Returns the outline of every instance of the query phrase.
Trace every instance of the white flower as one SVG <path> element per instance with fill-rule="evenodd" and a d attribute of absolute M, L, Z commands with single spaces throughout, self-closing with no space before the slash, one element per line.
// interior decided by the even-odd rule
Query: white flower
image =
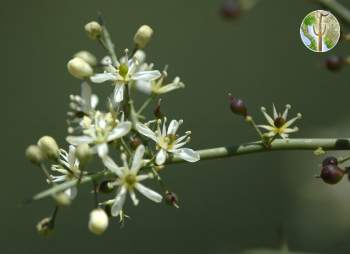
<path fill-rule="evenodd" d="M 79 168 L 79 160 L 76 158 L 75 153 L 76 149 L 73 145 L 70 145 L 68 154 L 64 149 L 60 149 L 60 156 L 58 160 L 59 164 L 53 165 L 52 164 L 51 170 L 63 174 L 57 176 L 51 175 L 51 177 L 55 183 L 58 182 L 62 182 L 67 181 L 81 177 L 81 171 Z M 77 194 L 77 188 L 78 187 L 74 186 L 65 190 L 65 194 L 71 199 L 75 198 Z"/>
<path fill-rule="evenodd" d="M 269 125 L 258 125 L 258 127 L 262 128 L 268 131 L 267 133 L 264 133 L 264 136 L 269 137 L 274 137 L 278 135 L 282 137 L 284 139 L 288 138 L 289 134 L 298 131 L 298 127 L 296 127 L 290 128 L 290 127 L 296 120 L 301 119 L 302 115 L 298 112 L 297 116 L 287 121 L 288 112 L 291 108 L 290 104 L 286 105 L 285 110 L 283 114 L 277 113 L 277 111 L 274 105 L 273 106 L 273 118 L 266 113 L 266 109 L 262 106 L 261 110 Z"/>
<path fill-rule="evenodd" d="M 167 153 L 171 153 L 180 158 L 186 161 L 191 162 L 197 162 L 200 158 L 198 152 L 188 148 L 180 148 L 190 141 L 189 135 L 192 133 L 190 131 L 186 132 L 184 136 L 178 137 L 176 133 L 179 127 L 183 122 L 183 121 L 172 120 L 166 130 L 166 118 L 164 118 L 163 126 L 161 131 L 161 120 L 157 120 L 157 129 L 154 133 L 147 125 L 139 123 L 136 124 L 136 128 L 138 132 L 147 137 L 151 139 L 156 143 L 159 150 L 156 156 L 156 164 L 161 165 L 165 163 L 166 159 Z"/>
<path fill-rule="evenodd" d="M 69 136 L 66 138 L 67 142 L 73 145 L 77 146 L 81 144 L 88 144 L 92 145 L 92 150 L 97 153 L 101 158 L 108 154 L 108 142 L 115 140 L 124 136 L 130 132 L 132 124 L 128 121 L 124 121 L 122 116 L 121 120 L 116 119 L 111 113 L 104 113 L 96 111 L 95 115 L 93 119 L 85 116 L 82 121 L 83 131 L 83 135 L 79 136 Z"/>
<path fill-rule="evenodd" d="M 146 197 L 151 200 L 158 203 L 162 201 L 162 196 L 158 193 L 146 187 L 139 182 L 152 177 L 152 175 L 146 174 L 138 174 L 140 169 L 144 163 L 143 157 L 145 150 L 144 145 L 139 145 L 136 150 L 132 162 L 131 167 L 129 167 L 127 162 L 125 156 L 122 156 L 124 166 L 122 167 L 117 166 L 115 162 L 108 156 L 104 157 L 103 161 L 105 166 L 119 177 L 112 185 L 119 186 L 116 197 L 111 208 L 111 212 L 112 216 L 118 216 L 122 210 L 128 191 L 134 204 L 134 205 L 138 205 L 139 201 L 137 198 L 134 190 L 137 190 Z"/>
<path fill-rule="evenodd" d="M 98 103 L 98 99 L 97 95 L 93 94 L 90 86 L 87 82 L 83 82 L 81 85 L 81 95 L 70 95 L 70 101 L 71 99 L 70 107 L 72 111 L 68 112 L 67 114 L 69 118 L 68 121 L 69 127 L 70 125 L 69 132 L 71 133 L 75 131 L 73 130 L 78 130 L 81 128 L 80 123 L 83 117 L 84 116 L 88 116 L 92 117 L 94 115 L 96 107 Z"/>
<path fill-rule="evenodd" d="M 137 67 L 139 63 L 135 57 L 129 60 L 127 54 L 126 50 L 126 56 L 123 58 L 121 63 L 117 63 L 116 69 L 109 61 L 105 61 L 108 65 L 104 73 L 100 73 L 95 75 L 90 78 L 92 82 L 97 83 L 102 83 L 108 81 L 112 81 L 112 84 L 115 86 L 113 94 L 114 101 L 118 103 L 123 101 L 124 95 L 124 88 L 127 83 L 131 81 L 141 80 L 148 81 L 156 79 L 161 76 L 160 72 L 156 70 L 146 71 L 139 71 Z"/>
<path fill-rule="evenodd" d="M 164 71 L 164 73 L 159 79 L 155 80 L 138 80 L 136 83 L 136 88 L 140 91 L 147 94 L 162 94 L 167 93 L 180 88 L 184 88 L 185 87 L 184 83 L 181 82 L 179 77 L 175 77 L 174 79 L 171 83 L 165 84 L 164 83 L 164 78 L 166 77 L 166 73 Z"/>

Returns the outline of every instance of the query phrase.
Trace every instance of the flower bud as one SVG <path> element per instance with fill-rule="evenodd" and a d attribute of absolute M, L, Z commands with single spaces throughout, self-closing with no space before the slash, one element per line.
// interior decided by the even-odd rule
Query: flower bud
<path fill-rule="evenodd" d="M 52 233 L 54 228 L 54 224 L 52 223 L 52 219 L 50 217 L 46 217 L 37 223 L 36 227 L 37 231 L 40 235 L 47 236 Z"/>
<path fill-rule="evenodd" d="M 38 141 L 38 146 L 48 159 L 57 160 L 59 157 L 59 148 L 54 138 L 53 138 L 49 136 L 42 136 Z"/>
<path fill-rule="evenodd" d="M 79 160 L 80 164 L 84 165 L 90 161 L 93 155 L 93 153 L 91 149 L 88 144 L 82 144 L 77 146 L 75 153 L 76 158 Z"/>
<path fill-rule="evenodd" d="M 139 48 L 143 48 L 147 45 L 151 38 L 153 34 L 153 30 L 150 26 L 146 25 L 142 25 L 137 31 L 135 35 L 134 36 L 134 42 L 138 47 Z"/>
<path fill-rule="evenodd" d="M 67 68 L 70 74 L 79 79 L 84 79 L 89 77 L 93 75 L 93 70 L 91 66 L 85 61 L 82 59 L 78 57 L 74 57 L 74 58 L 70 60 L 67 64 Z"/>
<path fill-rule="evenodd" d="M 338 161 L 336 157 L 332 156 L 328 156 L 330 157 L 326 157 L 322 162 L 322 166 L 333 165 L 337 166 L 338 165 Z"/>
<path fill-rule="evenodd" d="M 91 53 L 87 51 L 80 51 L 73 56 L 76 57 L 77 57 L 83 60 L 91 66 L 96 66 L 97 64 L 97 60 L 95 56 Z"/>
<path fill-rule="evenodd" d="M 179 208 L 178 202 L 178 198 L 176 194 L 173 192 L 169 192 L 168 190 L 165 194 L 164 199 L 167 205 L 173 206 L 177 208 Z"/>
<path fill-rule="evenodd" d="M 61 193 L 56 193 L 53 197 L 57 204 L 57 205 L 62 206 L 68 206 L 70 205 L 72 200 L 71 199 L 65 192 L 59 192 Z"/>
<path fill-rule="evenodd" d="M 331 71 L 338 71 L 342 69 L 345 63 L 344 59 L 342 57 L 338 56 L 330 56 L 326 58 L 325 63 L 326 68 Z"/>
<path fill-rule="evenodd" d="M 90 213 L 90 217 L 88 225 L 89 230 L 93 233 L 97 235 L 102 235 L 100 234 L 104 233 L 108 226 L 108 217 L 106 213 L 103 209 L 99 208 L 96 209 L 95 209 Z"/>
<path fill-rule="evenodd" d="M 345 173 L 344 170 L 340 169 L 338 166 L 330 164 L 327 165 L 322 167 L 321 173 L 320 176 L 324 182 L 328 183 L 329 184 L 335 184 L 339 182 L 343 177 Z"/>
<path fill-rule="evenodd" d="M 220 11 L 223 18 L 232 19 L 237 18 L 241 13 L 241 7 L 239 2 L 237 1 L 239 0 L 225 0 L 224 3 L 223 3 Z"/>
<path fill-rule="evenodd" d="M 25 154 L 26 158 L 33 163 L 37 165 L 39 165 L 45 158 L 45 156 L 41 150 L 37 145 L 31 145 L 26 149 Z"/>
<path fill-rule="evenodd" d="M 106 194 L 110 193 L 115 189 L 113 185 L 112 187 L 110 181 L 105 181 L 101 182 L 98 186 L 98 192 L 104 193 Z"/>
<path fill-rule="evenodd" d="M 87 34 L 90 38 L 94 40 L 101 36 L 102 31 L 102 27 L 99 23 L 95 21 L 90 21 L 92 22 L 87 23 L 84 28 L 87 33 Z"/>
<path fill-rule="evenodd" d="M 244 101 L 238 98 L 236 98 L 231 95 L 229 95 L 230 104 L 230 108 L 233 113 L 244 116 L 247 116 L 248 113 Z"/>

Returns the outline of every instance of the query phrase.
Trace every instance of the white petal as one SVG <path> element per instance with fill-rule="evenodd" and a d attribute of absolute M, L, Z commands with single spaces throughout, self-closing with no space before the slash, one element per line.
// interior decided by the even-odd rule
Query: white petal
<path fill-rule="evenodd" d="M 126 198 L 127 191 L 126 187 L 122 186 L 118 192 L 118 193 L 113 204 L 111 208 L 111 212 L 112 216 L 118 216 L 125 202 L 125 198 Z"/>
<path fill-rule="evenodd" d="M 145 151 L 145 147 L 143 145 L 139 145 L 136 150 L 134 155 L 131 168 L 131 172 L 135 174 L 137 174 L 137 173 L 141 167 L 142 163 L 142 159 Z"/>
<path fill-rule="evenodd" d="M 158 203 L 162 201 L 162 196 L 158 193 L 150 189 L 139 183 L 136 183 L 135 186 L 136 189 L 142 194 L 149 199 L 153 201 Z"/>
<path fill-rule="evenodd" d="M 151 71 L 140 71 L 132 75 L 131 79 L 136 80 L 154 80 L 160 77 L 161 75 L 161 74 L 158 70 L 155 70 Z"/>
<path fill-rule="evenodd" d="M 176 134 L 177 131 L 179 126 L 179 122 L 176 120 L 172 120 L 169 125 L 168 128 L 167 132 L 168 136 L 170 134 Z"/>
<path fill-rule="evenodd" d="M 81 86 L 81 96 L 84 101 L 87 104 L 85 105 L 90 107 L 91 101 L 91 95 L 92 91 L 90 86 L 87 82 L 83 82 Z"/>
<path fill-rule="evenodd" d="M 155 133 L 147 126 L 143 124 L 139 123 L 137 123 L 135 127 L 138 132 L 143 135 L 151 139 L 156 142 L 157 142 L 157 138 Z"/>
<path fill-rule="evenodd" d="M 151 94 L 152 92 L 152 81 L 148 80 L 138 80 L 136 83 L 136 88 L 140 91 L 146 94 Z"/>
<path fill-rule="evenodd" d="M 116 80 L 116 76 L 114 74 L 106 72 L 107 73 L 101 73 L 93 75 L 95 76 L 90 77 L 90 80 L 95 83 L 102 83 L 108 81 L 114 81 Z"/>
<path fill-rule="evenodd" d="M 71 199 L 73 200 L 77 195 L 77 193 L 78 191 L 76 186 L 72 186 L 74 187 L 69 188 L 64 191 L 67 196 Z"/>
<path fill-rule="evenodd" d="M 135 192 L 132 190 L 130 190 L 129 193 L 132 200 L 135 206 L 137 206 L 139 202 L 139 201 L 136 196 Z"/>
<path fill-rule="evenodd" d="M 156 160 L 156 164 L 159 165 L 165 164 L 164 163 L 166 160 L 166 154 L 167 154 L 165 150 L 163 149 L 162 149 L 157 153 Z"/>
<path fill-rule="evenodd" d="M 89 136 L 67 136 L 66 141 L 71 144 L 76 146 L 82 144 L 89 144 L 93 142 L 93 138 Z"/>
<path fill-rule="evenodd" d="M 108 136 L 107 140 L 110 141 L 117 139 L 124 136 L 130 132 L 132 126 L 131 122 L 125 121 L 127 122 L 122 122 L 117 125 L 118 126 L 114 128 Z"/>
<path fill-rule="evenodd" d="M 177 82 L 179 83 L 171 83 L 161 87 L 156 91 L 156 93 L 161 94 L 167 93 L 180 88 L 184 88 L 186 86 L 181 82 Z"/>
<path fill-rule="evenodd" d="M 199 160 L 200 160 L 200 158 L 199 153 L 191 149 L 187 148 L 181 148 L 183 149 L 179 149 L 174 152 L 174 155 L 186 161 L 191 162 L 195 162 Z"/>
<path fill-rule="evenodd" d="M 97 105 L 99 100 L 97 95 L 93 94 L 91 97 L 90 103 L 89 107 L 90 105 L 90 109 L 95 109 Z"/>
<path fill-rule="evenodd" d="M 137 175 L 136 177 L 136 181 L 139 182 L 147 179 L 151 177 L 148 173 L 148 175 L 143 174 L 141 175 Z"/>
<path fill-rule="evenodd" d="M 67 159 L 70 166 L 73 167 L 75 163 L 76 159 L 75 154 L 76 148 L 72 145 L 70 145 L 69 148 L 68 158 Z"/>
<path fill-rule="evenodd" d="M 122 101 L 123 101 L 124 93 L 124 85 L 117 84 L 114 89 L 113 96 L 115 102 L 118 103 Z"/>
<path fill-rule="evenodd" d="M 105 166 L 111 171 L 117 175 L 120 176 L 122 175 L 122 169 L 108 156 L 106 156 L 102 158 L 102 161 Z"/>
<path fill-rule="evenodd" d="M 101 143 L 103 144 L 98 144 L 96 145 L 97 153 L 99 156 L 99 157 L 103 158 L 104 157 L 108 154 L 108 145 L 105 143 Z"/>

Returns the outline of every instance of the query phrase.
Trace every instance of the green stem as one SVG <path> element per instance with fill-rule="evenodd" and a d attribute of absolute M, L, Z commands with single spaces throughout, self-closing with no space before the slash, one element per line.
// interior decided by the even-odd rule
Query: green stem
<path fill-rule="evenodd" d="M 137 112 L 138 115 L 141 115 L 142 113 L 153 100 L 154 100 L 155 96 L 153 95 L 147 98 L 147 99 L 139 109 Z"/>
<path fill-rule="evenodd" d="M 350 150 L 350 138 L 324 138 L 306 139 L 301 138 L 297 139 L 277 139 L 272 142 L 268 148 L 260 141 L 228 146 L 224 147 L 220 147 L 198 150 L 201 160 L 209 160 L 221 158 L 232 157 L 248 154 L 266 152 L 290 150 L 315 150 L 321 147 L 324 151 L 331 150 Z M 78 179 L 74 179 L 55 186 L 36 195 L 31 199 L 38 200 L 50 196 L 56 193 L 61 192 L 77 184 Z M 113 173 L 109 171 L 104 171 L 88 176 L 83 176 L 80 182 L 81 184 L 93 181 L 97 181 L 105 177 L 113 176 Z M 166 164 L 181 163 L 186 162 L 178 157 L 174 157 L 166 162 Z"/>

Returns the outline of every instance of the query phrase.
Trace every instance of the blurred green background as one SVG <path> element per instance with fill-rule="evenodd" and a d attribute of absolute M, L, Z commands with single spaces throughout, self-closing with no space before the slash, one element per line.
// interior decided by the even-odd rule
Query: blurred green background
<path fill-rule="evenodd" d="M 250 141 L 256 138 L 254 131 L 228 110 L 227 92 L 243 98 L 258 121 L 263 121 L 259 108 L 262 104 L 269 108 L 273 101 L 281 109 L 287 103 L 293 104 L 292 115 L 302 112 L 304 119 L 298 124 L 301 130 L 294 136 L 307 137 L 349 136 L 349 69 L 334 74 L 324 69 L 322 62 L 325 56 L 331 54 L 347 54 L 349 46 L 340 44 L 328 54 L 315 54 L 305 48 L 299 37 L 299 26 L 305 15 L 319 7 L 307 1 L 265 0 L 236 20 L 227 22 L 218 15 L 222 1 L 161 0 L 97 1 L 78 0 L 68 1 L 38 0 L 34 1 L 3 0 L 0 10 L 1 20 L 1 105 L 3 109 L 2 127 L 2 152 L 0 242 L 0 253 L 154 253 L 230 253 L 255 247 L 278 248 L 278 237 L 276 230 L 282 225 L 291 250 L 321 253 L 350 253 L 349 235 L 350 231 L 350 186 L 347 180 L 336 186 L 328 186 L 312 177 L 317 174 L 320 161 L 312 152 L 282 152 L 259 154 L 219 160 L 169 166 L 162 174 L 166 182 L 179 195 L 181 210 L 143 200 L 136 209 L 128 203 L 128 212 L 132 218 L 122 230 L 115 219 L 104 236 L 96 237 L 87 230 L 88 215 L 93 206 L 88 186 L 82 188 L 79 200 L 59 214 L 55 234 L 47 239 L 38 236 L 35 230 L 36 223 L 52 211 L 53 200 L 45 200 L 29 205 L 21 205 L 23 200 L 46 187 L 42 173 L 24 159 L 24 149 L 44 134 L 51 134 L 65 147 L 66 125 L 65 121 L 69 94 L 79 94 L 80 82 L 69 75 L 65 64 L 75 52 L 85 48 L 101 58 L 104 54 L 97 44 L 86 37 L 82 26 L 95 17 L 100 10 L 104 15 L 118 51 L 132 47 L 132 37 L 137 28 L 144 23 L 151 25 L 156 33 L 147 50 L 149 59 L 160 69 L 168 63 L 170 76 L 179 75 L 187 86 L 185 90 L 179 90 L 163 97 L 163 109 L 170 118 L 184 118 L 183 131 L 190 129 L 194 133 L 191 146 L 196 149 Z M 108 86 L 96 85 L 95 93 L 108 95 Z"/>

